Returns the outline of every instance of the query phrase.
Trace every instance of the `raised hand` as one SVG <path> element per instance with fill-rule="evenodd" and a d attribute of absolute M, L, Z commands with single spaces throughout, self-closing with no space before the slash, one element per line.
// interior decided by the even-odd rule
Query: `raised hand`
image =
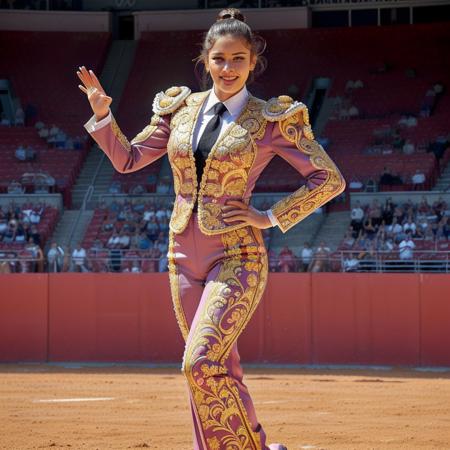
<path fill-rule="evenodd" d="M 77 72 L 77 74 L 83 84 L 78 86 L 87 96 L 88 100 L 98 122 L 99 121 L 108 115 L 110 105 L 112 102 L 112 97 L 107 96 L 98 79 L 92 70 L 88 70 L 82 65 Z"/>

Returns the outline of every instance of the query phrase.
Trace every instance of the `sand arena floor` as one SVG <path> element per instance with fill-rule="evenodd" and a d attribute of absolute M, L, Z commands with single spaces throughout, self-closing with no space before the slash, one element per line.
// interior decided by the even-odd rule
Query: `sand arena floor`
<path fill-rule="evenodd" d="M 160 369 L 122 366 L 117 367 L 67 367 L 36 364 L 0 365 L 0 448 L 11 450 L 34 449 L 125 449 L 192 450 L 190 419 L 185 381 L 177 368 Z M 266 430 L 269 442 L 284 442 L 289 450 L 306 449 L 422 449 L 450 449 L 450 372 L 421 372 L 412 370 L 258 369 L 246 368 L 244 380 L 250 389 L 260 421 Z"/>

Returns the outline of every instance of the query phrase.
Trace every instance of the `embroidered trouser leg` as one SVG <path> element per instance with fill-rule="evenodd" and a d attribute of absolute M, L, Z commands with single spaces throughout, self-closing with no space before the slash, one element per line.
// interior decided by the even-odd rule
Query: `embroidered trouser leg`
<path fill-rule="evenodd" d="M 183 365 L 183 371 L 187 379 L 194 425 L 194 449 L 204 450 L 217 449 L 245 449 L 266 450 L 265 434 L 257 419 L 248 390 L 242 380 L 243 376 L 236 340 L 255 311 L 263 292 L 267 277 L 267 260 L 260 231 L 249 227 L 217 236 L 205 236 L 198 230 L 196 214 L 194 215 L 185 231 L 180 234 L 170 236 L 169 269 L 175 312 L 186 343 Z"/>

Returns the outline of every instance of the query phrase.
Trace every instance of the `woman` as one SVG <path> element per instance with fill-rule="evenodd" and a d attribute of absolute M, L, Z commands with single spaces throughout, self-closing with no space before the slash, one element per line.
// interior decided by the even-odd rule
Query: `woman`
<path fill-rule="evenodd" d="M 170 223 L 168 260 L 172 296 L 176 317 L 186 343 L 182 369 L 188 383 L 193 420 L 195 449 L 246 449 L 280 450 L 286 448 L 279 444 L 266 445 L 265 433 L 258 422 L 248 390 L 242 381 L 243 375 L 237 348 L 237 339 L 253 314 L 263 293 L 267 279 L 268 263 L 261 230 L 276 225 L 284 232 L 344 190 L 345 183 L 337 168 L 313 138 L 305 105 L 283 95 L 266 102 L 250 95 L 246 88 L 247 80 L 257 68 L 260 60 L 257 41 L 238 10 L 230 9 L 221 12 L 205 37 L 201 59 L 213 82 L 213 89 L 193 94 L 187 87 L 173 87 L 156 95 L 153 105 L 154 114 L 149 125 L 130 142 L 122 133 L 109 110 L 112 99 L 106 95 L 93 72 L 82 67 L 78 73 L 83 84 L 80 88 L 87 96 L 95 115 L 85 126 L 119 172 L 126 173 L 140 169 L 167 153 L 174 175 L 175 201 Z M 248 205 L 257 177 L 277 153 L 294 166 L 307 180 L 306 185 L 279 201 L 268 211 L 260 211 Z"/>

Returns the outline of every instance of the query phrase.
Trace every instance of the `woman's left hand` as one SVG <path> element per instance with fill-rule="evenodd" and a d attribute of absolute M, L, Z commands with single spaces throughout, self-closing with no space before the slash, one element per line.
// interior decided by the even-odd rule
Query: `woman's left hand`
<path fill-rule="evenodd" d="M 225 211 L 222 216 L 224 221 L 228 223 L 239 221 L 258 228 L 263 229 L 272 227 L 272 224 L 266 212 L 263 212 L 258 210 L 252 206 L 238 200 L 229 200 L 222 209 Z"/>

